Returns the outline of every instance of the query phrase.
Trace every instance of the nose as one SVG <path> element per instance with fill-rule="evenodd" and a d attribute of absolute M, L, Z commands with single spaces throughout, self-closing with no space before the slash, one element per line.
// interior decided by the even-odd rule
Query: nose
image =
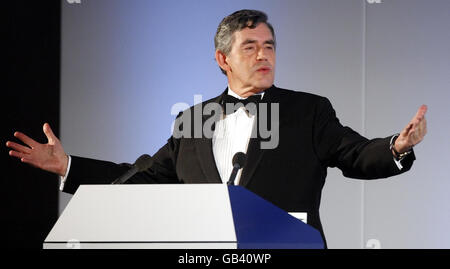
<path fill-rule="evenodd" d="M 260 47 L 257 54 L 257 60 L 260 61 L 267 61 L 267 56 L 265 52 L 265 48 L 264 47 Z"/>

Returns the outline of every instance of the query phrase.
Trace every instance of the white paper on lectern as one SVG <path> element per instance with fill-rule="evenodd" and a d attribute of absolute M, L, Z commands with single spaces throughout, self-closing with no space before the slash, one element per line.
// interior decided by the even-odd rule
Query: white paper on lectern
<path fill-rule="evenodd" d="M 163 245 L 170 245 L 170 243 L 215 243 L 226 242 L 237 243 L 227 186 L 223 184 L 160 184 L 156 185 L 81 185 L 45 240 L 44 244 L 54 242 L 101 242 L 130 243 L 159 243 Z M 45 247 L 51 247 L 50 243 Z M 184 248 L 184 244 L 179 245 Z"/>
<path fill-rule="evenodd" d="M 287 213 L 294 217 L 300 220 L 306 224 L 307 224 L 307 213 L 305 212 L 289 212 Z"/>

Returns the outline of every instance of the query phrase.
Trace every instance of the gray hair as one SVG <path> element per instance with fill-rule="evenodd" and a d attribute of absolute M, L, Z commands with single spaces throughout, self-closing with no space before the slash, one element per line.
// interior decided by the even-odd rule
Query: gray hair
<path fill-rule="evenodd" d="M 267 22 L 268 18 L 267 15 L 263 12 L 256 10 L 247 10 L 245 9 L 237 11 L 230 15 L 224 18 L 219 25 L 214 39 L 215 49 L 220 51 L 228 56 L 231 51 L 234 40 L 233 35 L 235 32 L 240 31 L 245 28 L 255 29 L 260 23 L 265 23 L 271 31 L 275 43 L 274 46 L 276 46 L 275 35 L 274 30 L 271 24 Z M 226 72 L 221 68 L 222 73 L 226 75 Z"/>

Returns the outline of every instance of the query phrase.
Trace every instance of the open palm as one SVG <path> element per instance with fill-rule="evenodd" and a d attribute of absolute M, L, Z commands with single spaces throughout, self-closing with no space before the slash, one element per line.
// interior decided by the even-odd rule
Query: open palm
<path fill-rule="evenodd" d="M 67 169 L 67 164 L 68 158 L 64 151 L 59 139 L 55 136 L 48 123 L 43 124 L 43 130 L 48 140 L 48 144 L 41 144 L 21 132 L 15 132 L 14 136 L 23 142 L 27 146 L 9 141 L 5 145 L 13 150 L 9 150 L 9 155 L 18 158 L 23 162 L 44 170 L 64 176 Z"/>
<path fill-rule="evenodd" d="M 416 114 L 408 124 L 402 131 L 399 136 L 395 142 L 395 148 L 397 152 L 402 153 L 407 151 L 422 141 L 427 132 L 427 125 L 425 115 L 427 111 L 427 105 L 422 105 L 418 110 Z"/>

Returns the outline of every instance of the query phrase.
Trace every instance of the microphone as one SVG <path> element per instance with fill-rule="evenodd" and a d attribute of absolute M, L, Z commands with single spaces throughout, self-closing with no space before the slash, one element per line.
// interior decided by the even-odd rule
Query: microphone
<path fill-rule="evenodd" d="M 122 184 L 124 183 L 130 178 L 137 173 L 146 170 L 151 167 L 153 163 L 153 159 L 150 155 L 144 154 L 139 157 L 128 171 L 111 183 L 112 184 Z"/>
<path fill-rule="evenodd" d="M 235 185 L 234 183 L 238 170 L 244 167 L 246 162 L 246 154 L 242 152 L 237 152 L 233 157 L 232 161 L 233 167 L 233 169 L 228 182 L 227 181 L 227 185 Z"/>

